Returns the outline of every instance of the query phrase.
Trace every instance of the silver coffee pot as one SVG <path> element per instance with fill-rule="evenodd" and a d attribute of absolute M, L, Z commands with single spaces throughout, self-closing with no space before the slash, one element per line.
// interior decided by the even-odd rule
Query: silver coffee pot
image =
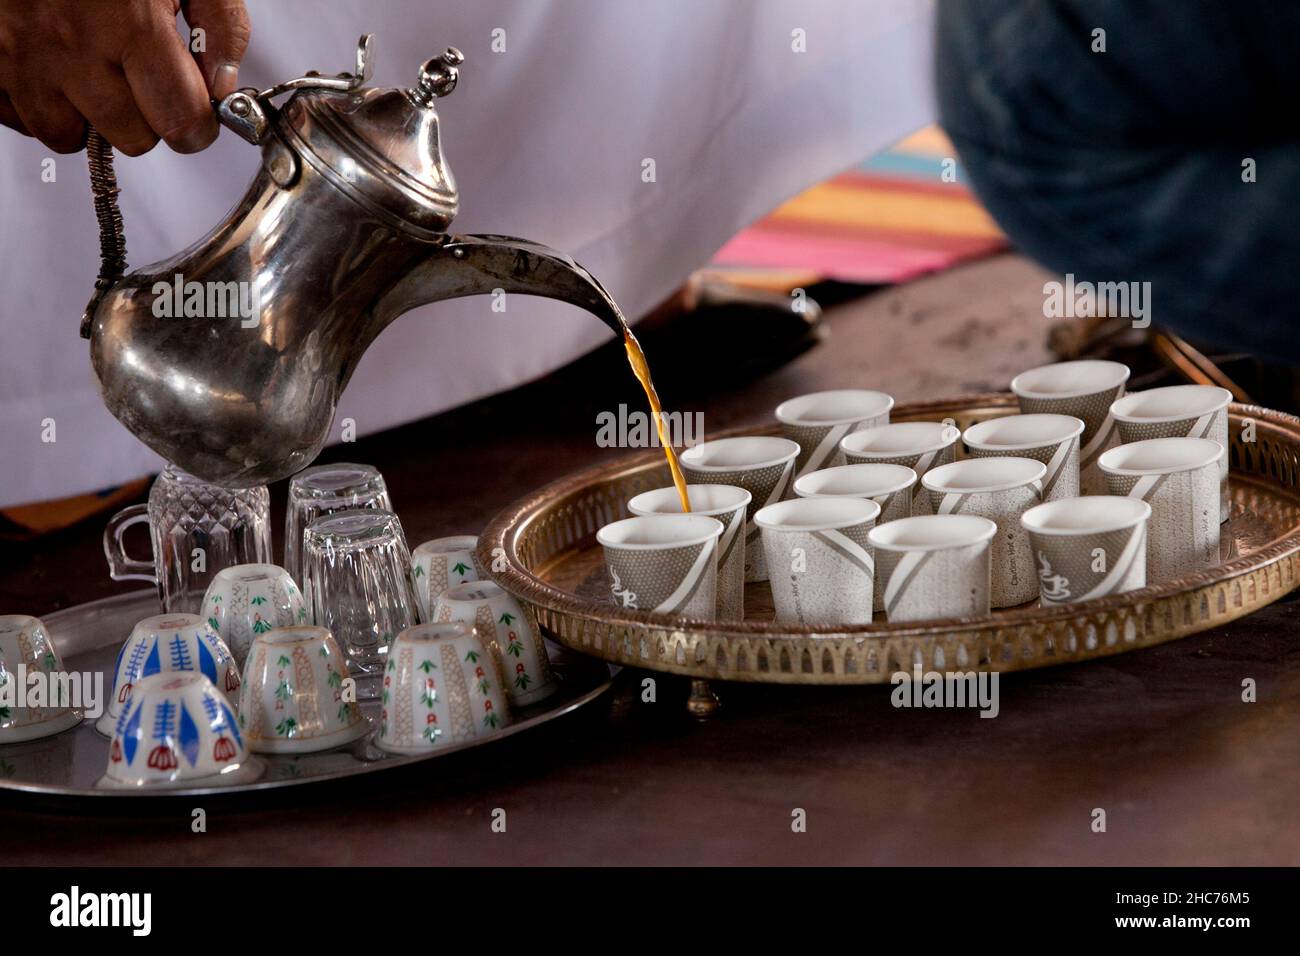
<path fill-rule="evenodd" d="M 105 405 L 127 428 L 164 458 L 206 481 L 231 487 L 258 486 L 290 475 L 311 464 L 327 438 L 339 398 L 366 347 L 399 315 L 427 302 L 499 291 L 560 299 L 589 310 L 622 336 L 622 319 L 611 297 L 595 278 L 565 254 L 528 240 L 494 235 L 456 235 L 446 232 L 458 209 L 458 191 L 442 150 L 436 100 L 454 91 L 463 57 L 454 47 L 424 64 L 411 88 L 369 88 L 371 35 L 360 41 L 355 72 L 326 76 L 313 72 L 267 90 L 238 90 L 215 105 L 221 123 L 261 149 L 261 164 L 241 202 L 203 239 L 171 258 L 123 276 L 125 251 L 110 149 L 93 134 L 89 150 L 104 265 L 82 324 Z M 215 289 L 218 304 L 239 295 L 256 305 L 250 318 L 211 306 Z M 183 289 L 208 290 L 206 306 L 186 310 Z M 171 314 L 155 308 L 160 293 L 170 297 Z"/>

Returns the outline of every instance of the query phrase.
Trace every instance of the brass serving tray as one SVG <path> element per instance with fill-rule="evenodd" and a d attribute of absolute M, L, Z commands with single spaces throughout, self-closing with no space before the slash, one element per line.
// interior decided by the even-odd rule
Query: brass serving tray
<path fill-rule="evenodd" d="M 548 636 L 569 648 L 619 664 L 711 680 L 804 684 L 885 684 L 897 671 L 1015 671 L 1092 659 L 1155 645 L 1214 627 L 1253 612 L 1292 591 L 1300 579 L 1300 418 L 1255 406 L 1230 405 L 1231 518 L 1223 527 L 1221 563 L 1212 569 L 1123 595 L 1046 609 L 1034 603 L 995 611 L 989 616 L 887 624 L 880 614 L 873 624 L 794 630 L 774 622 L 770 590 L 766 582 L 746 585 L 746 620 L 706 622 L 618 607 L 608 597 L 607 576 L 594 532 L 605 523 L 628 515 L 625 502 L 637 493 L 669 484 L 667 467 L 658 449 L 593 468 L 551 484 L 497 514 L 480 538 L 480 557 L 495 579 L 533 609 Z M 891 421 L 952 419 L 959 427 L 1019 411 L 1012 394 L 991 394 L 898 406 Z M 732 434 L 777 433 L 773 428 L 740 430 Z M 701 713 L 710 708 L 693 698 Z"/>

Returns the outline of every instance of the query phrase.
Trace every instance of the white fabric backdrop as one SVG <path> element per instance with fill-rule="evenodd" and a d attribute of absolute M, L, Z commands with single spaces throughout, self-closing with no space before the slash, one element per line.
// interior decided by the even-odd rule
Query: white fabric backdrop
<path fill-rule="evenodd" d="M 376 32 L 377 85 L 411 85 L 420 62 L 451 44 L 467 54 L 459 88 L 440 104 L 444 147 L 463 197 L 455 230 L 517 234 L 566 250 L 600 277 L 630 315 L 639 315 L 665 297 L 734 233 L 792 194 L 870 154 L 931 119 L 931 0 L 496 0 L 457 3 L 434 0 L 248 0 L 254 35 L 239 84 L 264 87 L 310 70 L 350 70 L 358 35 Z M 103 410 L 77 324 L 98 267 L 95 225 L 83 155 L 57 157 L 57 182 L 41 182 L 41 163 L 52 154 L 34 141 L 0 129 L 0 506 L 100 489 L 159 469 L 161 462 Z M 362 434 L 407 422 L 535 378 L 588 350 L 609 335 L 604 326 L 574 308 L 542 300 L 514 298 L 503 315 L 481 298 L 428 305 L 393 324 L 368 351 L 340 405 L 339 417 L 354 417 Z M 143 158 L 117 160 L 130 259 L 134 267 L 163 258 L 206 232 L 238 200 L 257 163 L 253 148 L 226 130 L 212 148 L 198 156 L 178 156 L 161 145 Z M 657 183 L 641 182 L 642 159 L 656 160 Z M 491 53 L 492 29 L 506 30 L 506 53 Z M 41 422 L 55 419 L 57 441 L 41 442 Z M 792 52 L 794 29 L 806 31 L 806 53 Z"/>

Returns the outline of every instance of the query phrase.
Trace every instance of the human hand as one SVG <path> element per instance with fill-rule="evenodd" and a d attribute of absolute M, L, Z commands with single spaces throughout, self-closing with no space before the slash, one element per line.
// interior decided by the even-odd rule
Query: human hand
<path fill-rule="evenodd" d="M 91 124 L 119 151 L 134 156 L 148 152 L 161 138 L 176 152 L 198 152 L 213 142 L 219 130 L 210 100 L 223 98 L 236 88 L 238 66 L 247 46 L 250 28 L 243 0 L 0 0 L 0 123 L 36 138 L 58 153 L 76 152 L 85 144 L 87 122 Z M 176 28 L 175 16 L 182 7 L 191 31 L 202 30 L 203 51 L 193 53 Z"/>

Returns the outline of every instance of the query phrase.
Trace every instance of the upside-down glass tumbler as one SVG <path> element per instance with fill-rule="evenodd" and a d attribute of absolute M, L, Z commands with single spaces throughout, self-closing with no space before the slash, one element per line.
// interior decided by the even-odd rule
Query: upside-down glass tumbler
<path fill-rule="evenodd" d="M 310 467 L 294 476 L 290 482 L 286 512 L 283 566 L 300 586 L 304 585 L 303 574 L 303 542 L 306 528 L 318 518 L 342 511 L 365 508 L 393 511 L 385 481 L 377 469 L 369 465 L 349 463 L 337 463 Z"/>
<path fill-rule="evenodd" d="M 397 515 L 382 509 L 356 509 L 320 517 L 307 527 L 304 538 L 304 594 L 314 623 L 329 629 L 348 656 L 349 672 L 358 679 L 359 697 L 378 696 L 378 685 L 390 643 L 399 632 L 419 621 L 409 550 Z"/>

